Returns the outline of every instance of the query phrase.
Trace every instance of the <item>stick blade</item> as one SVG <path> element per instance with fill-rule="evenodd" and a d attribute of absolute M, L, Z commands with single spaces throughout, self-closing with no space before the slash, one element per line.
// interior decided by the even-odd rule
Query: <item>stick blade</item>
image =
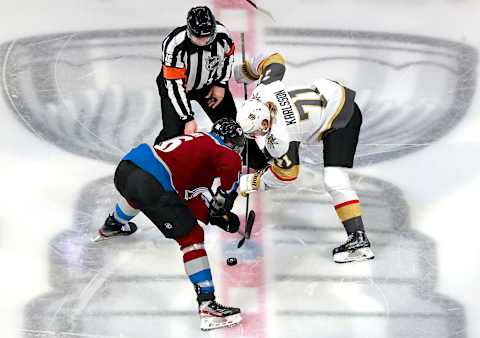
<path fill-rule="evenodd" d="M 250 210 L 248 214 L 246 223 L 245 228 L 245 232 L 244 236 L 238 243 L 237 248 L 241 248 L 244 244 L 246 240 L 250 238 L 254 223 L 256 215 L 254 211 L 252 210 Z"/>
<path fill-rule="evenodd" d="M 248 214 L 245 230 L 245 236 L 248 240 L 250 238 L 254 223 L 256 215 L 254 211 L 255 210 L 250 210 Z"/>
<path fill-rule="evenodd" d="M 237 248 L 241 248 L 245 242 L 246 238 L 247 237 L 243 237 L 238 243 Z"/>

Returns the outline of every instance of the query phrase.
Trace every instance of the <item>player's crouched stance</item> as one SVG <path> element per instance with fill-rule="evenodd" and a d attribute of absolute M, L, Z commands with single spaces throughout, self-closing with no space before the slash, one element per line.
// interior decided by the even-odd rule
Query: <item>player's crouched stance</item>
<path fill-rule="evenodd" d="M 324 171 L 324 184 L 332 200 L 338 216 L 343 225 L 348 236 L 347 241 L 333 250 L 333 260 L 338 263 L 361 261 L 374 258 L 364 227 L 359 199 L 350 182 L 346 168 L 352 168 L 362 121 L 362 114 L 354 100 L 355 92 L 334 81 L 323 79 L 315 80 L 310 88 L 303 88 L 289 91 L 282 81 L 285 71 L 284 57 L 278 53 L 262 53 L 233 68 L 237 82 L 259 81 L 251 96 L 238 111 L 237 118 L 247 137 L 255 139 L 260 148 L 271 158 L 272 162 L 265 170 L 252 174 L 242 175 L 239 191 L 243 194 L 270 189 L 284 188 L 298 177 L 300 168 L 299 154 L 300 144 L 314 144 L 323 143 Z"/>
<path fill-rule="evenodd" d="M 204 244 L 204 232 L 197 220 L 216 225 L 229 232 L 237 232 L 240 224 L 238 216 L 231 212 L 236 197 L 241 165 L 240 154 L 245 144 L 245 137 L 239 125 L 232 119 L 224 118 L 214 124 L 210 133 L 197 133 L 177 137 L 163 142 L 153 147 L 143 143 L 125 155 L 116 170 L 114 178 L 115 187 L 124 198 L 115 205 L 113 214 L 108 216 L 103 227 L 99 231 L 99 238 L 103 239 L 134 234 L 137 228 L 130 220 L 141 211 L 151 220 L 166 237 L 177 241 L 182 252 L 185 270 L 194 287 L 197 297 L 202 330 L 209 330 L 236 325 L 242 320 L 239 308 L 223 306 L 215 301 L 214 287 L 208 259 Z M 215 177 L 220 177 L 221 183 L 213 197 L 209 192 Z"/>

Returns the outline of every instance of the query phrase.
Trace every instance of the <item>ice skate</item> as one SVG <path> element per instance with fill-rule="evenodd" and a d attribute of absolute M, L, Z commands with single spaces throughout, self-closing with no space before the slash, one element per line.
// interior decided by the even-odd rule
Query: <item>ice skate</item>
<path fill-rule="evenodd" d="M 104 225 L 98 231 L 98 235 L 91 241 L 97 242 L 109 239 L 120 236 L 127 236 L 132 234 L 137 231 L 137 227 L 135 223 L 129 221 L 127 224 L 123 224 L 115 220 L 114 215 L 109 215 L 105 221 Z"/>
<path fill-rule="evenodd" d="M 372 259 L 374 258 L 374 254 L 370 247 L 370 243 L 364 231 L 357 231 L 351 234 L 350 234 L 346 242 L 333 250 L 333 260 L 337 263 L 345 263 L 357 261 L 362 261 Z"/>
<path fill-rule="evenodd" d="M 224 306 L 220 304 L 213 300 L 208 301 L 200 302 L 199 309 L 199 313 L 201 321 L 200 327 L 202 331 L 207 331 L 216 329 L 221 328 L 234 326 L 240 323 L 242 319 L 239 308 L 229 307 Z"/>

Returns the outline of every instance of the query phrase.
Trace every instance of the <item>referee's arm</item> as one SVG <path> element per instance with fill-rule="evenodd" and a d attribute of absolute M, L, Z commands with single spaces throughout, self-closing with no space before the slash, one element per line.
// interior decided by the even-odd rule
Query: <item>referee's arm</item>
<path fill-rule="evenodd" d="M 234 63 L 234 59 L 235 45 L 231 38 L 226 36 L 227 37 L 223 40 L 225 51 L 223 66 L 219 70 L 219 75 L 218 79 L 213 84 L 222 87 L 226 87 L 230 78 L 232 74 L 232 68 Z"/>
<path fill-rule="evenodd" d="M 186 92 L 184 85 L 187 76 L 186 72 L 186 68 L 180 57 L 181 49 L 171 40 L 165 42 L 163 46 L 162 59 L 162 71 L 166 84 L 168 95 L 178 115 L 180 120 L 187 122 L 194 119 L 192 110 L 191 109 L 190 101 L 187 99 Z"/>

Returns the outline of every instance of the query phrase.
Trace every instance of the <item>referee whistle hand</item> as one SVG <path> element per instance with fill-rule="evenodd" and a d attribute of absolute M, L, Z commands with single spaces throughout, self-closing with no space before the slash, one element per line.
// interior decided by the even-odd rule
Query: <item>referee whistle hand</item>
<path fill-rule="evenodd" d="M 220 104 L 224 97 L 225 93 L 225 88 L 218 86 L 213 85 L 206 97 L 208 101 L 208 105 L 209 107 L 214 109 Z"/>
<path fill-rule="evenodd" d="M 184 129 L 184 134 L 186 135 L 194 133 L 197 131 L 197 125 L 195 120 L 191 120 L 186 123 Z"/>

